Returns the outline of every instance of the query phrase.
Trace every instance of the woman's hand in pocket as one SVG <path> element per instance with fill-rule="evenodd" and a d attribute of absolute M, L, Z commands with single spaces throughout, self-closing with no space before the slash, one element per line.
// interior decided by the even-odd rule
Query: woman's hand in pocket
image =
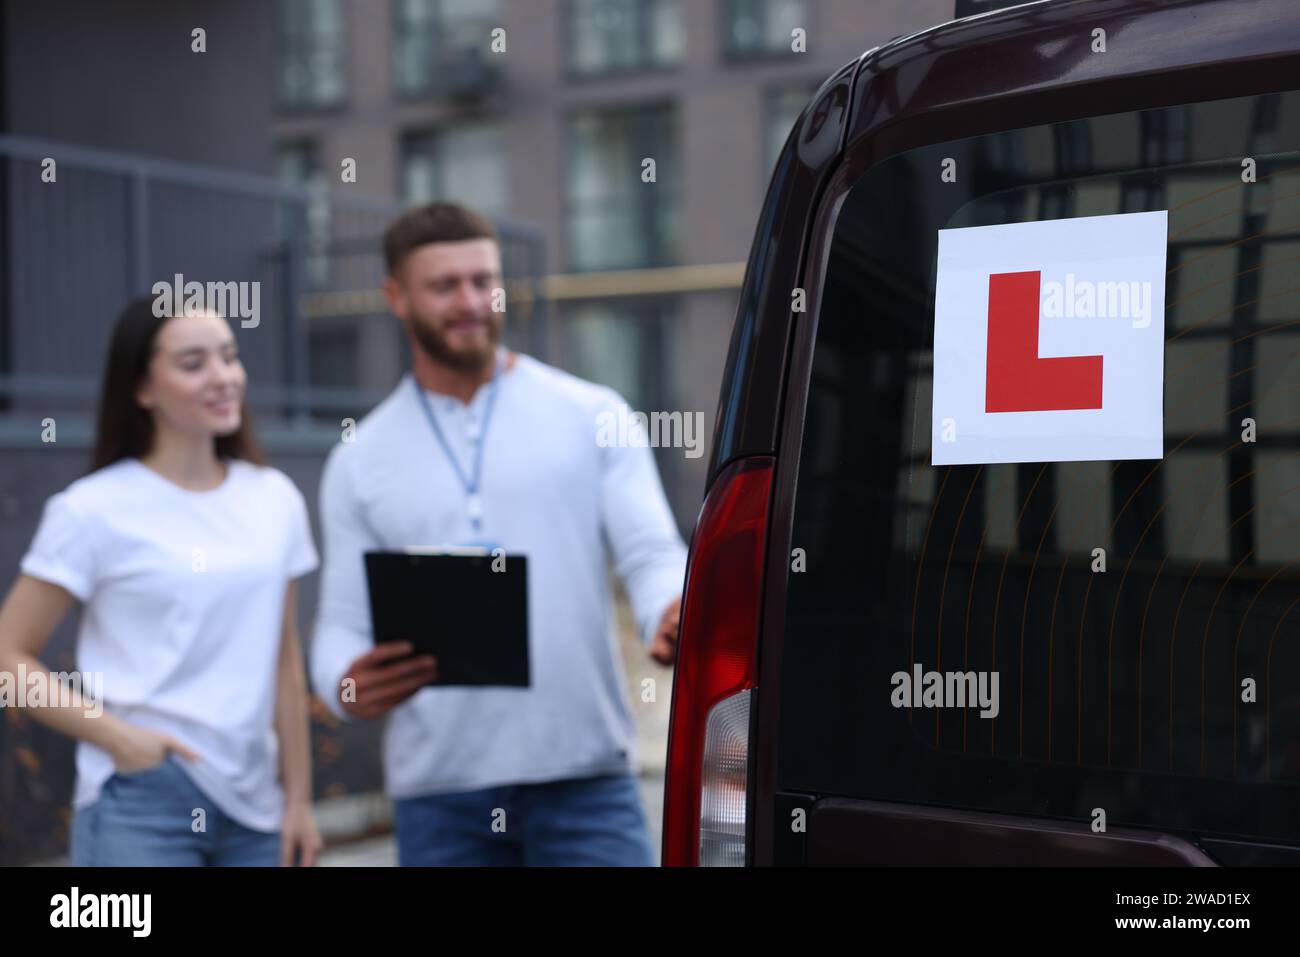
<path fill-rule="evenodd" d="M 323 847 L 323 841 L 316 826 L 311 804 L 304 801 L 291 803 L 286 806 L 281 833 L 281 866 L 289 867 L 294 866 L 310 867 L 315 865 L 319 854 Z"/>
<path fill-rule="evenodd" d="M 191 761 L 198 760 L 198 755 L 188 747 L 169 735 L 123 722 L 115 735 L 110 751 L 116 770 L 122 774 L 146 770 L 162 763 L 173 752 Z"/>

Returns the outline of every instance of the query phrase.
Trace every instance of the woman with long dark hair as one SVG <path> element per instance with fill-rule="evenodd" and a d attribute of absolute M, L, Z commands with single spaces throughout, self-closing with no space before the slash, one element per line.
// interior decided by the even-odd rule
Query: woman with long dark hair
<path fill-rule="evenodd" d="M 43 690 L 25 703 L 30 717 L 78 740 L 71 851 L 73 865 L 263 865 L 313 863 L 321 844 L 311 810 L 307 696 L 296 619 L 296 579 L 318 566 L 303 496 L 284 474 L 263 464 L 244 403 L 246 377 L 228 321 L 211 312 L 156 317 L 152 297 L 130 303 L 118 318 L 110 343 L 90 472 L 47 500 L 37 531 L 0 613 L 0 674 L 24 675 L 24 687 Z M 62 685 L 37 658 L 74 599 L 83 604 L 77 643 L 77 673 Z"/>

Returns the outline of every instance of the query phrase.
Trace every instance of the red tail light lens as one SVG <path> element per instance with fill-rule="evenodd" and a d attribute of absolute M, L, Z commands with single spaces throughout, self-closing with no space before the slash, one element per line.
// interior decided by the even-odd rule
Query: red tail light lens
<path fill-rule="evenodd" d="M 666 779 L 663 864 L 671 866 L 693 866 L 700 863 L 702 791 L 707 781 L 736 780 L 735 769 L 705 769 L 705 743 L 710 711 L 720 702 L 754 687 L 763 561 L 774 459 L 766 456 L 735 461 L 718 476 L 705 501 L 692 539 L 674 684 Z M 728 807 L 728 821 L 716 822 L 734 837 L 736 801 L 709 800 L 709 808 Z M 734 765 L 737 743 L 732 743 L 729 761 Z M 743 836 L 743 818 L 738 822 Z"/>

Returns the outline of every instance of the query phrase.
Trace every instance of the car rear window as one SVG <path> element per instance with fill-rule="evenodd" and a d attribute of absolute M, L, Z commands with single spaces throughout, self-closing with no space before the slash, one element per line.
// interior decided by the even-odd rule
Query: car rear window
<path fill-rule="evenodd" d="M 851 189 L 836 219 L 818 322 L 796 488 L 784 642 L 778 782 L 783 789 L 1087 820 L 1101 807 L 1109 823 L 1300 841 L 1300 308 L 1300 93 L 1282 93 L 1102 116 L 938 144 L 897 155 L 870 169 Z M 938 229 L 1167 210 L 1163 459 L 931 466 L 931 403 Z M 998 674 L 998 714 L 981 718 L 979 707 L 897 707 L 898 673 L 914 674 Z M 954 160 L 955 182 L 944 179 L 945 160 Z"/>

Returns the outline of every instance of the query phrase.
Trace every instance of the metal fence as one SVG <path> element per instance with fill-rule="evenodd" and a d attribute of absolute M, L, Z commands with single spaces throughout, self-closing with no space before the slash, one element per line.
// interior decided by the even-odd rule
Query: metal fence
<path fill-rule="evenodd" d="M 123 303 L 180 274 L 188 282 L 259 282 L 261 322 L 254 328 L 234 328 L 249 377 L 249 401 L 255 411 L 307 426 L 313 417 L 370 407 L 387 390 L 384 370 L 368 370 L 341 366 L 331 345 L 352 337 L 401 337 L 396 322 L 367 322 L 387 313 L 377 291 L 384 273 L 379 241 L 385 226 L 402 208 L 391 201 L 280 183 L 272 178 L 18 136 L 0 135 L 0 221 L 6 225 L 0 282 L 0 409 L 85 410 L 94 399 L 113 320 Z M 540 235 L 510 223 L 498 223 L 508 290 L 524 292 L 518 323 L 512 314 L 511 337 L 523 337 L 534 354 L 544 347 L 544 301 L 538 287 L 546 265 Z"/>

